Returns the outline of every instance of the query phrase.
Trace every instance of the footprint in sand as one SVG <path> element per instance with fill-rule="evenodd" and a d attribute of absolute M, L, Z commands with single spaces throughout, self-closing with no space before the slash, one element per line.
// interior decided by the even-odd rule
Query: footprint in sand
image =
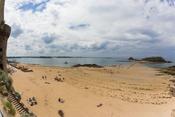
<path fill-rule="evenodd" d="M 46 106 L 48 105 L 48 101 L 47 96 L 45 96 L 44 103 L 45 107 Z"/>

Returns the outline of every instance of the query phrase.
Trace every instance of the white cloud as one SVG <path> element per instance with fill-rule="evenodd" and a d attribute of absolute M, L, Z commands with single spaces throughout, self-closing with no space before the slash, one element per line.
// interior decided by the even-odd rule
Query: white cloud
<path fill-rule="evenodd" d="M 9 40 L 8 49 L 8 55 L 64 55 L 87 56 L 129 56 L 133 55 L 140 56 L 155 54 L 167 56 L 168 48 L 172 49 L 175 44 L 175 35 L 174 31 L 175 23 L 174 24 L 175 16 L 175 6 L 169 6 L 168 3 L 157 0 L 152 1 L 148 0 L 145 3 L 145 0 L 16 0 L 18 1 L 6 0 L 6 16 L 5 18 L 7 23 L 12 26 L 12 30 L 18 32 L 20 27 L 23 31 L 17 37 L 11 36 Z M 50 43 L 42 39 L 45 34 L 54 35 L 54 41 Z M 31 2 L 34 8 L 30 7 L 24 10 L 19 8 Z M 43 2 L 44 4 L 38 6 L 34 6 Z"/>

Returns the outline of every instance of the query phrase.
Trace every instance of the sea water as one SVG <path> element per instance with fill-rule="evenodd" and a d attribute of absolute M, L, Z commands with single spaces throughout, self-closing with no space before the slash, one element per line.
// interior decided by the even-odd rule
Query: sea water
<path fill-rule="evenodd" d="M 126 64 L 131 63 L 126 59 L 128 58 L 118 58 L 102 57 L 85 57 L 87 58 L 79 57 L 72 57 L 66 58 L 68 57 L 54 58 L 55 57 L 51 58 L 31 58 L 21 57 L 19 58 L 11 58 L 7 59 L 10 61 L 14 61 L 22 63 L 33 64 L 39 64 L 45 66 L 55 66 L 66 67 L 70 67 L 77 64 L 95 64 L 103 66 L 109 66 L 113 65 Z M 174 62 L 172 63 L 156 64 L 145 64 L 152 67 L 166 67 L 170 66 L 175 65 Z"/>

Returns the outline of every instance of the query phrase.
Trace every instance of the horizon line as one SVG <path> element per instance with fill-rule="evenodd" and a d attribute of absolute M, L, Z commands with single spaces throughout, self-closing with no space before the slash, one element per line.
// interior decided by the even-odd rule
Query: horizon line
<path fill-rule="evenodd" d="M 91 57 L 83 56 L 7 56 L 7 58 L 120 58 L 118 57 L 109 57 L 111 56 L 107 57 L 99 57 L 101 56 L 97 57 L 89 56 Z"/>

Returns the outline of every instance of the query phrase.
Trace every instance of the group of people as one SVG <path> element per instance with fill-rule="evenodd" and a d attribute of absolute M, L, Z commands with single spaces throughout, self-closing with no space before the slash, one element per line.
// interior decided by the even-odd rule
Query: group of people
<path fill-rule="evenodd" d="M 31 97 L 33 98 L 30 98 L 27 100 L 30 106 L 38 105 L 37 104 L 37 102 L 35 97 Z"/>

